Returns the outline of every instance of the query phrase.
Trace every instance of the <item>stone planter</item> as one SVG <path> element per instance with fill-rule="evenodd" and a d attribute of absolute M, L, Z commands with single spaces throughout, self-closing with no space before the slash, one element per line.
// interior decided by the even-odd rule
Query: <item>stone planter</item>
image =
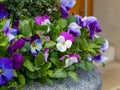
<path fill-rule="evenodd" d="M 99 70 L 98 70 L 95 66 L 93 71 L 86 71 L 81 69 L 77 70 L 77 71 L 79 78 L 78 82 L 74 82 L 70 79 L 68 78 L 62 81 L 54 81 L 54 85 L 52 86 L 44 85 L 44 86 L 37 83 L 36 83 L 33 85 L 28 85 L 23 89 L 26 90 L 101 90 L 102 86 L 101 78 Z"/>

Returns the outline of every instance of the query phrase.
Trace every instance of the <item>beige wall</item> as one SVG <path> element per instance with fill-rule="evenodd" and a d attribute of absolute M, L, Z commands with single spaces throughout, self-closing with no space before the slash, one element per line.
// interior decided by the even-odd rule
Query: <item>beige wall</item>
<path fill-rule="evenodd" d="M 116 60 L 120 60 L 120 0 L 94 0 L 94 4 L 93 15 L 97 17 L 101 22 L 101 25 L 103 29 L 103 33 L 102 31 L 101 35 L 106 38 L 110 41 L 110 45 L 114 46 L 116 51 L 116 55 L 115 53 L 116 57 L 115 55 Z"/>

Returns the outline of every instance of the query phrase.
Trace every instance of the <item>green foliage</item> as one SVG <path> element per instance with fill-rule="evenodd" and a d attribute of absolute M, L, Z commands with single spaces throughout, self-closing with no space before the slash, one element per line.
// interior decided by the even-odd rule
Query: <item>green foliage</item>
<path fill-rule="evenodd" d="M 15 21 L 17 19 L 21 19 L 29 17 L 31 17 L 29 18 L 34 17 L 40 15 L 42 16 L 44 14 L 49 14 L 47 15 L 51 16 L 51 20 L 55 20 L 55 19 L 57 20 L 59 16 L 60 18 L 59 7 L 58 9 L 59 5 L 58 0 L 4 0 L 4 3 L 6 7 L 10 13 L 13 18 L 14 16 Z M 57 18 L 54 18 L 55 17 Z"/>
<path fill-rule="evenodd" d="M 77 82 L 78 81 L 78 77 L 76 73 L 71 71 L 70 72 L 69 70 L 68 75 L 73 81 Z"/>

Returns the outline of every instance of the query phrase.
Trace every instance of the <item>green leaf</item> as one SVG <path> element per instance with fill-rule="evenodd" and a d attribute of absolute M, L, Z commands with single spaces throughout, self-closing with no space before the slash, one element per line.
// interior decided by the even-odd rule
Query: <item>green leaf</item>
<path fill-rule="evenodd" d="M 75 17 L 73 15 L 69 15 L 67 18 L 68 22 L 71 23 L 76 21 Z"/>
<path fill-rule="evenodd" d="M 52 50 L 51 55 L 52 58 L 57 58 L 58 57 L 58 53 L 54 51 L 54 53 Z"/>
<path fill-rule="evenodd" d="M 0 90 L 9 90 L 8 87 L 4 86 L 2 86 L 1 85 Z"/>
<path fill-rule="evenodd" d="M 36 33 L 38 33 L 39 35 L 40 32 L 44 34 L 47 30 L 48 28 L 48 26 L 47 25 L 43 25 L 39 26 L 37 24 L 36 29 Z"/>
<path fill-rule="evenodd" d="M 68 23 L 67 24 L 67 20 L 66 20 L 62 18 L 58 20 L 57 23 L 59 25 L 63 28 L 65 28 L 66 27 Z"/>
<path fill-rule="evenodd" d="M 60 65 L 60 60 L 57 59 L 59 58 L 50 58 L 50 59 L 54 65 L 55 64 L 56 66 Z"/>
<path fill-rule="evenodd" d="M 18 78 L 21 85 L 25 85 L 25 77 L 21 74 L 19 74 Z"/>
<path fill-rule="evenodd" d="M 20 23 L 19 27 L 21 31 L 22 34 L 27 37 L 32 36 L 32 32 L 31 28 L 30 23 L 31 20 L 29 19 L 27 20 L 23 20 L 22 23 Z"/>
<path fill-rule="evenodd" d="M 94 64 L 91 62 L 86 62 L 87 70 L 88 70 L 92 71 L 94 68 Z"/>
<path fill-rule="evenodd" d="M 13 69 L 14 77 L 17 77 L 18 76 L 16 70 Z"/>
<path fill-rule="evenodd" d="M 53 77 L 54 75 L 52 70 L 50 70 L 46 71 L 46 74 L 50 76 L 48 77 Z"/>
<path fill-rule="evenodd" d="M 75 70 L 75 66 L 73 65 L 70 66 L 65 69 L 70 71 L 71 70 Z"/>
<path fill-rule="evenodd" d="M 78 81 L 78 77 L 76 73 L 71 71 L 70 72 L 69 70 L 68 75 L 73 81 L 77 82 Z"/>
<path fill-rule="evenodd" d="M 33 64 L 28 60 L 26 60 L 23 65 L 25 67 L 30 71 L 33 72 L 35 71 Z"/>
<path fill-rule="evenodd" d="M 94 38 L 94 40 L 96 44 L 100 44 L 101 45 L 105 43 L 104 39 L 99 37 L 100 38 Z"/>
<path fill-rule="evenodd" d="M 53 85 L 53 81 L 49 78 L 46 78 L 47 83 L 52 86 Z"/>
<path fill-rule="evenodd" d="M 38 77 L 38 72 L 37 71 L 35 72 L 26 71 L 26 74 L 28 78 L 33 79 L 37 79 Z"/>
<path fill-rule="evenodd" d="M 66 78 L 67 76 L 67 72 L 63 70 L 59 69 L 55 69 L 54 71 L 53 78 Z"/>
<path fill-rule="evenodd" d="M 43 54 L 40 52 L 39 52 L 37 57 L 36 57 L 34 62 L 36 66 L 39 66 L 37 67 L 42 66 L 45 64 L 45 63 Z"/>
<path fill-rule="evenodd" d="M 28 51 L 28 48 L 30 44 L 29 42 L 25 42 L 25 45 L 19 50 L 23 52 L 24 52 Z"/>
<path fill-rule="evenodd" d="M 99 45 L 92 43 L 90 44 L 89 44 L 87 48 L 88 48 L 92 49 L 90 48 L 94 49 L 92 48 L 98 48 L 99 50 L 100 46 Z"/>
<path fill-rule="evenodd" d="M 45 67 L 47 70 L 52 67 L 52 66 L 51 62 L 48 62 L 45 66 Z"/>
<path fill-rule="evenodd" d="M 2 35 L 1 37 L 0 35 L 0 46 L 6 46 L 8 42 L 8 38 L 7 37 Z"/>
<path fill-rule="evenodd" d="M 74 64 L 77 66 L 75 67 L 79 67 L 83 69 L 83 70 L 87 70 L 87 67 L 85 62 L 81 60 L 81 62 L 79 63 Z"/>
<path fill-rule="evenodd" d="M 48 48 L 53 47 L 57 44 L 56 43 L 52 41 L 49 41 L 45 43 L 44 48 Z"/>

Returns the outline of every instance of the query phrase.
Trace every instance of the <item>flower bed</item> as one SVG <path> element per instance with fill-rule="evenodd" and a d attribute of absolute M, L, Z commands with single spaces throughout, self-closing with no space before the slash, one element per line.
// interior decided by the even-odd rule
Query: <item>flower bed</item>
<path fill-rule="evenodd" d="M 58 8 L 56 13 L 61 13 L 59 18 L 53 17 L 52 18 L 46 14 L 39 16 L 39 15 L 34 17 L 34 18 L 26 16 L 26 18 L 22 19 L 14 20 L 14 17 L 12 17 L 3 4 L 0 4 L 0 52 L 1 50 L 0 59 L 0 88 L 4 90 L 9 88 L 14 87 L 17 89 L 21 89 L 27 84 L 33 83 L 34 81 L 39 82 L 43 84 L 46 82 L 50 85 L 54 84 L 52 80 L 56 79 L 58 80 L 62 80 L 65 78 L 69 77 L 74 81 L 78 81 L 78 77 L 75 71 L 76 69 L 81 68 L 85 70 L 93 70 L 94 66 L 93 62 L 100 63 L 104 65 L 104 61 L 108 59 L 107 57 L 103 56 L 102 52 L 106 51 L 106 50 L 109 46 L 107 39 L 104 39 L 96 34 L 102 31 L 100 25 L 99 21 L 96 17 L 92 16 L 86 17 L 88 16 L 82 17 L 78 15 L 69 15 L 69 10 L 75 5 L 76 1 L 74 0 L 60 0 L 59 3 L 59 8 Z"/>

